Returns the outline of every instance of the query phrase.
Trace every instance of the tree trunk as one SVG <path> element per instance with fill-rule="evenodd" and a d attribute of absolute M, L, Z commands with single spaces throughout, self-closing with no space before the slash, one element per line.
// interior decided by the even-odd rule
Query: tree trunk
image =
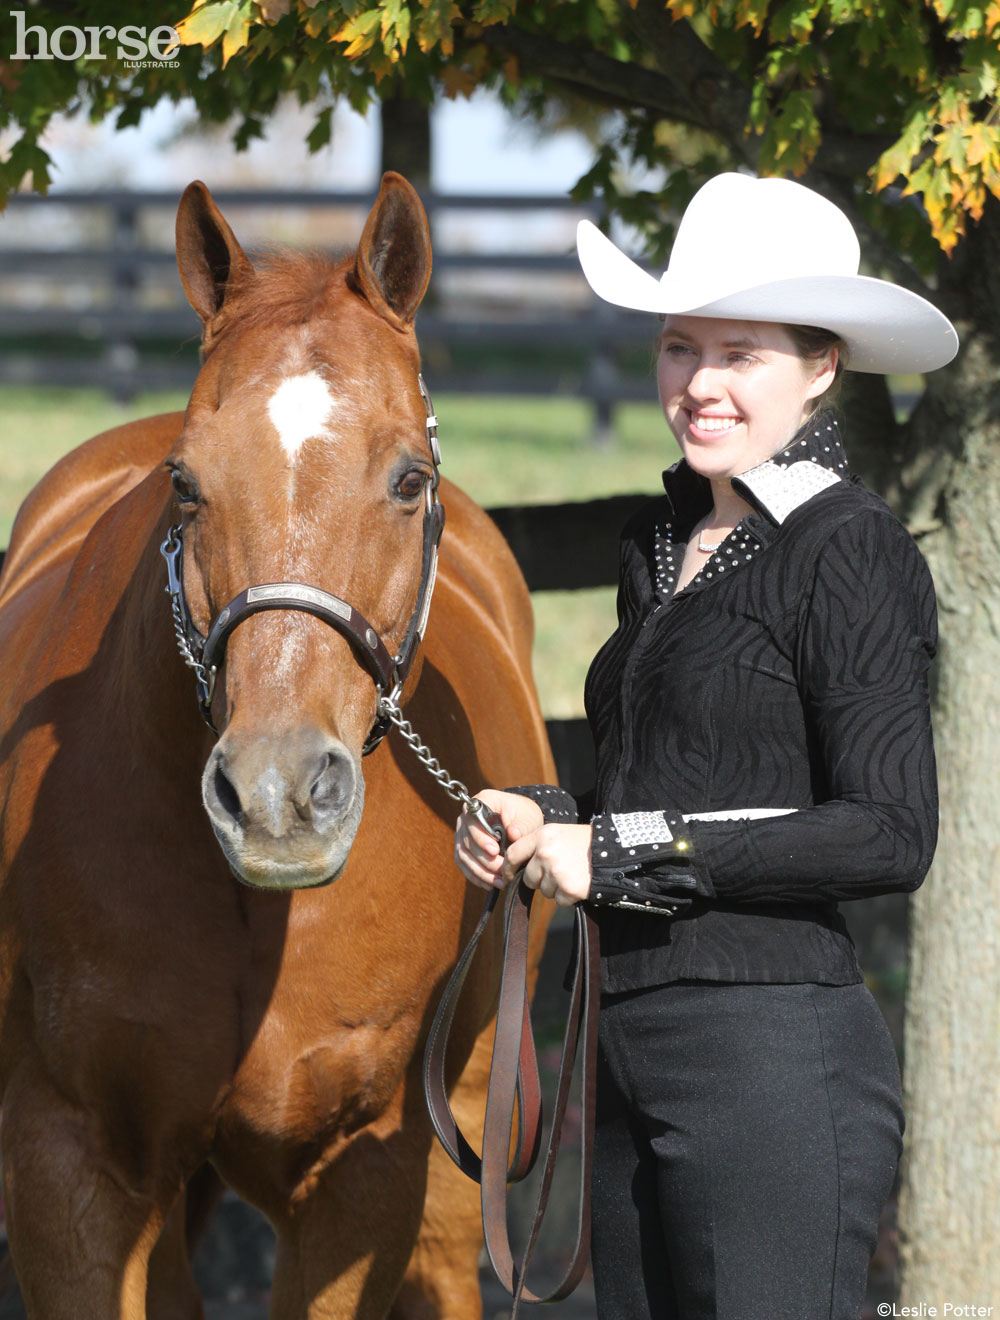
<path fill-rule="evenodd" d="M 382 132 L 381 155 L 381 171 L 393 170 L 402 174 L 420 192 L 429 192 L 431 180 L 431 143 L 430 110 L 429 105 L 396 92 L 394 96 L 382 101 L 380 110 Z"/>
<path fill-rule="evenodd" d="M 929 377 L 928 390 L 905 432 L 906 451 L 896 501 L 929 561 L 938 594 L 941 642 L 933 674 L 941 808 L 939 844 L 931 873 L 913 899 L 905 1042 L 904 1097 L 908 1123 L 900 1207 L 902 1304 L 911 1306 L 989 1307 L 1000 1315 L 1000 883 L 1000 807 L 997 797 L 1000 736 L 1000 395 L 997 388 L 1000 310 L 1000 205 L 991 204 L 980 224 L 961 245 L 942 278 L 943 302 L 957 321 L 964 347 L 955 365 Z M 958 1310 L 950 1314 L 988 1314 Z"/>

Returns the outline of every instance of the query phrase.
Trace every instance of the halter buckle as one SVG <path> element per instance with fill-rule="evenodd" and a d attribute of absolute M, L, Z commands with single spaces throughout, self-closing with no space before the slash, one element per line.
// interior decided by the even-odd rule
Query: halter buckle
<path fill-rule="evenodd" d="M 180 538 L 181 524 L 171 525 L 166 537 L 160 547 L 160 551 L 166 563 L 168 578 L 168 582 L 165 590 L 172 596 L 178 596 L 181 592 L 181 580 L 179 566 L 179 562 L 182 551 L 182 543 Z"/>

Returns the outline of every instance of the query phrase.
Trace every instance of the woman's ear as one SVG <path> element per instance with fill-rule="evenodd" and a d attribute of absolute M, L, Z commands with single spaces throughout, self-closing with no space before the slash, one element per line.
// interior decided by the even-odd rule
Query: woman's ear
<path fill-rule="evenodd" d="M 839 360 L 839 350 L 834 346 L 829 351 L 825 358 L 815 363 L 815 372 L 807 387 L 807 398 L 812 399 L 820 397 L 832 386 L 837 377 L 837 368 Z"/>

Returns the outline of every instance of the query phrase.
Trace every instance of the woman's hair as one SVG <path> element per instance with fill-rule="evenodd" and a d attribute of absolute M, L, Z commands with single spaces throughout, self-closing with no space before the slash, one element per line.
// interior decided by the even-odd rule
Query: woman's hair
<path fill-rule="evenodd" d="M 825 407 L 832 405 L 839 394 L 843 371 L 848 364 L 846 343 L 835 333 L 815 326 L 784 324 L 783 328 L 792 340 L 799 356 L 805 361 L 820 361 L 828 356 L 831 350 L 836 348 L 838 353 L 834 381 L 824 393 L 813 401 L 813 414 Z"/>

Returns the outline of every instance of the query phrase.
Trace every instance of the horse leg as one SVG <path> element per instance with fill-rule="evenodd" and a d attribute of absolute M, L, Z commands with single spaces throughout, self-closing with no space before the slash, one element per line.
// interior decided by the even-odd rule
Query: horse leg
<path fill-rule="evenodd" d="M 203 1320 L 204 1308 L 191 1268 L 193 1252 L 223 1194 L 224 1184 L 210 1164 L 205 1164 L 189 1179 L 184 1191 L 172 1208 L 150 1258 L 147 1288 L 147 1320 Z"/>
<path fill-rule="evenodd" d="M 147 1262 L 167 1213 L 148 1193 L 134 1186 L 110 1154 L 100 1126 L 94 1117 L 71 1103 L 49 1082 L 40 1068 L 23 1062 L 14 1074 L 4 1096 L 2 1143 L 4 1189 L 10 1246 L 29 1320 L 146 1320 Z"/>
<path fill-rule="evenodd" d="M 483 1244 L 480 1187 L 457 1168 L 435 1137 L 429 1159 L 425 1207 L 418 1238 L 401 1287 L 387 1320 L 478 1320 L 482 1313 L 478 1263 Z M 492 1020 L 478 1035 L 466 1063 L 449 1097 L 459 1127 L 475 1150 L 481 1150 L 495 1024 Z M 547 926 L 554 907 L 537 899 L 532 910 L 529 938 L 528 987 L 533 997 Z"/>
<path fill-rule="evenodd" d="M 399 1288 L 419 1229 L 425 1185 L 430 1130 L 399 1120 L 398 1112 L 394 1122 L 383 1119 L 361 1130 L 320 1160 L 294 1195 L 286 1214 L 274 1217 L 278 1241 L 270 1313 L 274 1320 L 384 1320 Z"/>
<path fill-rule="evenodd" d="M 427 1192 L 419 1234 L 403 1282 L 387 1320 L 479 1320 L 481 1309 L 478 1263 L 483 1240 L 479 1186 L 457 1168 L 435 1136 L 432 1143 L 427 1170 Z M 492 1026 L 480 1035 L 465 1067 L 449 1098 L 459 1127 L 475 1150 L 480 1150 L 493 1038 Z"/>
<path fill-rule="evenodd" d="M 222 1193 L 223 1185 L 210 1165 L 204 1165 L 193 1177 L 170 1211 L 150 1258 L 147 1285 L 146 1320 L 204 1320 L 204 1308 L 191 1268 L 191 1256 L 195 1245 Z"/>

